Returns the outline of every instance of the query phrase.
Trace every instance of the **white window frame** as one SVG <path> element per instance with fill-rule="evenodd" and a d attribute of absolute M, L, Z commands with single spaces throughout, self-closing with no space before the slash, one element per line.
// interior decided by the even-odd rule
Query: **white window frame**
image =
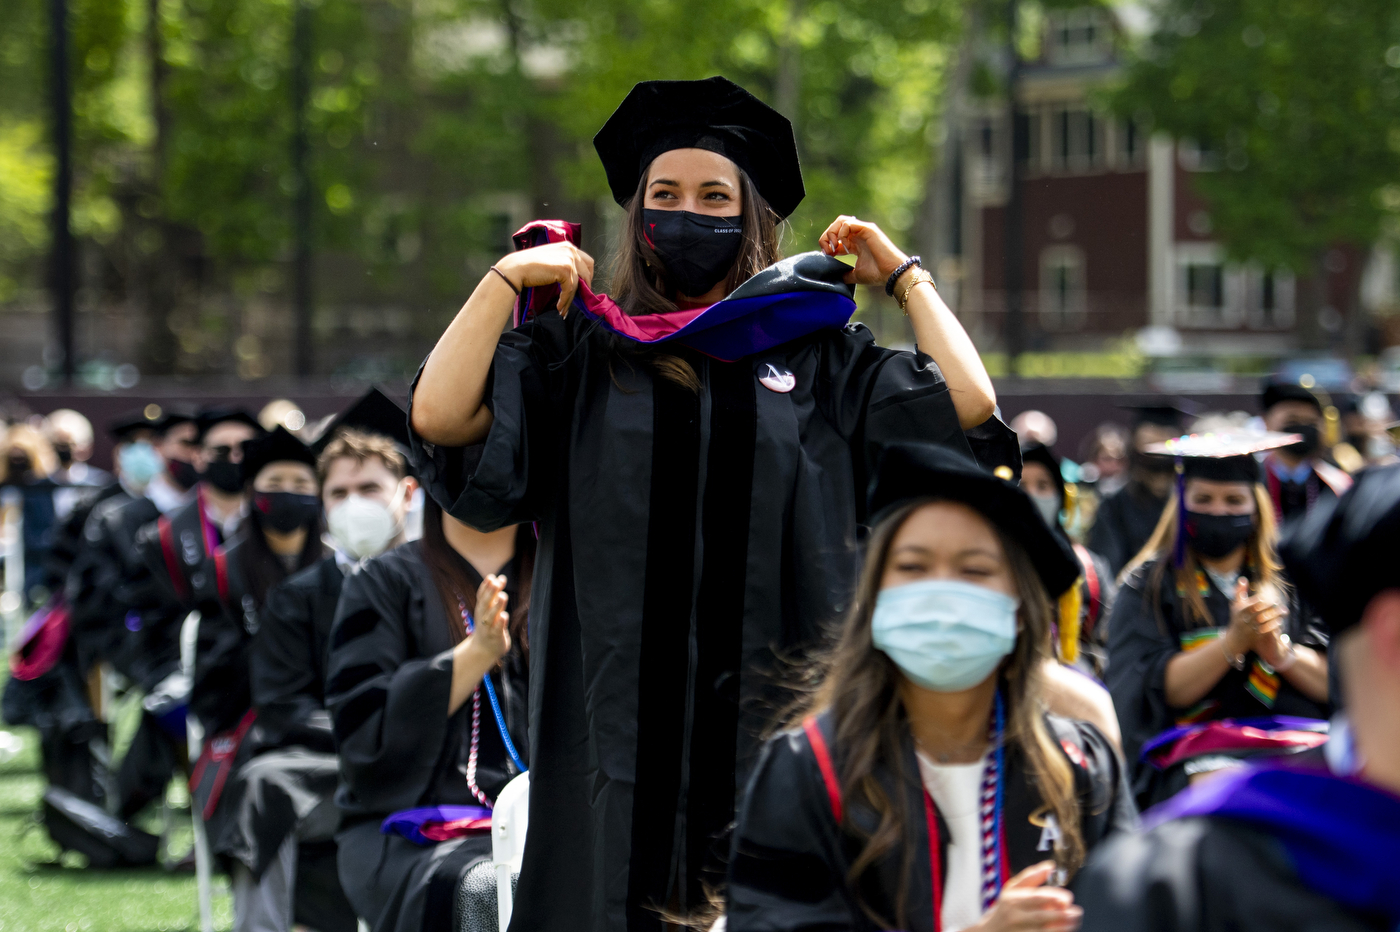
<path fill-rule="evenodd" d="M 1082 7 L 1074 9 L 1051 11 L 1046 14 L 1046 36 L 1045 41 L 1046 59 L 1050 64 L 1058 66 L 1070 66 L 1102 63 L 1112 57 L 1113 45 L 1110 19 L 1102 10 L 1092 7 Z M 1093 28 L 1093 40 L 1064 42 L 1064 32 L 1069 31 L 1080 33 L 1089 28 Z"/>
<path fill-rule="evenodd" d="M 1087 282 L 1084 253 L 1080 247 L 1069 244 L 1060 244 L 1045 247 L 1041 250 L 1038 299 L 1041 325 L 1046 331 L 1070 331 L 1083 329 L 1087 321 Z M 1060 274 L 1067 271 L 1069 281 L 1062 300 L 1058 280 Z"/>

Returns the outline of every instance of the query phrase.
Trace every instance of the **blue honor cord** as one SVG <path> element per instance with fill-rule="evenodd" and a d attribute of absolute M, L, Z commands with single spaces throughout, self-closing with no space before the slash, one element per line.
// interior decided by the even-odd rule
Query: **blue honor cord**
<path fill-rule="evenodd" d="M 520 773 L 525 773 L 527 770 L 510 736 L 499 701 L 488 672 L 483 675 L 483 684 L 487 692 L 489 702 L 504 746 L 513 764 Z M 463 607 L 463 619 L 469 634 L 474 633 L 474 622 L 470 613 Z"/>

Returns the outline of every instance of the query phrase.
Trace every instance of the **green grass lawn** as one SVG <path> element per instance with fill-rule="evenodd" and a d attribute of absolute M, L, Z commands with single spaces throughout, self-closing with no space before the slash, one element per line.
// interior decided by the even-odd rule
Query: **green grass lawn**
<path fill-rule="evenodd" d="M 25 740 L 22 754 L 0 765 L 0 932 L 157 932 L 199 929 L 194 873 L 169 873 L 161 868 L 104 871 L 87 869 L 85 857 L 71 852 L 62 855 L 35 818 L 44 786 L 39 760 L 37 734 L 30 729 L 7 729 Z M 226 879 L 215 874 L 214 926 L 222 931 L 231 928 L 231 906 Z M 177 855 L 187 850 L 191 836 L 188 809 L 175 811 L 176 832 L 171 846 Z M 140 827 L 159 834 L 159 813 L 150 813 Z M 188 798 L 177 786 L 170 799 L 187 805 Z M 122 745 L 122 727 L 117 727 L 117 745 Z"/>

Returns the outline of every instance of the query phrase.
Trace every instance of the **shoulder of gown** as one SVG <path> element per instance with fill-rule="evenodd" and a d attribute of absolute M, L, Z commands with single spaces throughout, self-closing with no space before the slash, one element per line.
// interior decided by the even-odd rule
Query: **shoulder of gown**
<path fill-rule="evenodd" d="M 1191 818 L 1163 823 L 1146 832 L 1116 836 L 1094 850 L 1072 885 L 1076 901 L 1084 909 L 1082 932 L 1275 932 L 1279 930 L 1322 930 L 1352 932 L 1372 928 L 1300 883 L 1281 844 L 1261 832 L 1219 819 Z"/>

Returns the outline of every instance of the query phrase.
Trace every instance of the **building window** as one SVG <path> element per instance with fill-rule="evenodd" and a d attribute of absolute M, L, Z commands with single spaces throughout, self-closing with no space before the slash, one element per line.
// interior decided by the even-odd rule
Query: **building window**
<path fill-rule="evenodd" d="M 1052 65 L 1078 65 L 1099 63 L 1108 60 L 1112 51 L 1112 32 L 1106 15 L 1101 10 L 1090 8 L 1082 8 L 1065 11 L 1051 11 L 1047 16 L 1046 58 Z"/>
<path fill-rule="evenodd" d="M 1295 322 L 1296 296 L 1295 279 L 1292 273 L 1284 268 L 1266 271 L 1255 266 L 1246 270 L 1246 302 L 1248 323 L 1251 329 L 1266 330 L 1291 329 Z"/>
<path fill-rule="evenodd" d="M 1178 160 L 1182 168 L 1188 171 L 1213 171 L 1218 169 L 1220 164 L 1220 154 L 1211 144 L 1187 139 L 1178 141 Z"/>
<path fill-rule="evenodd" d="M 1041 326 L 1048 331 L 1078 330 L 1084 327 L 1086 319 L 1086 284 L 1083 253 L 1078 247 L 1067 245 L 1046 247 L 1041 253 L 1039 299 Z"/>
<path fill-rule="evenodd" d="M 1103 119 L 1083 108 L 1065 107 L 1050 110 L 1050 165 L 1052 169 L 1064 172 L 1079 172 L 1101 167 L 1105 161 L 1105 128 Z"/>
<path fill-rule="evenodd" d="M 1117 146 L 1116 159 L 1118 166 L 1123 168 L 1142 167 L 1146 161 L 1147 140 L 1141 126 L 1134 120 L 1128 119 L 1117 123 Z"/>
<path fill-rule="evenodd" d="M 1218 246 L 1210 243 L 1179 243 L 1175 247 L 1177 272 L 1176 287 L 1176 321 L 1179 326 L 1214 329 L 1287 330 L 1295 325 L 1296 285 L 1293 274 L 1285 269 L 1265 270 L 1255 264 L 1238 265 L 1226 263 Z"/>

